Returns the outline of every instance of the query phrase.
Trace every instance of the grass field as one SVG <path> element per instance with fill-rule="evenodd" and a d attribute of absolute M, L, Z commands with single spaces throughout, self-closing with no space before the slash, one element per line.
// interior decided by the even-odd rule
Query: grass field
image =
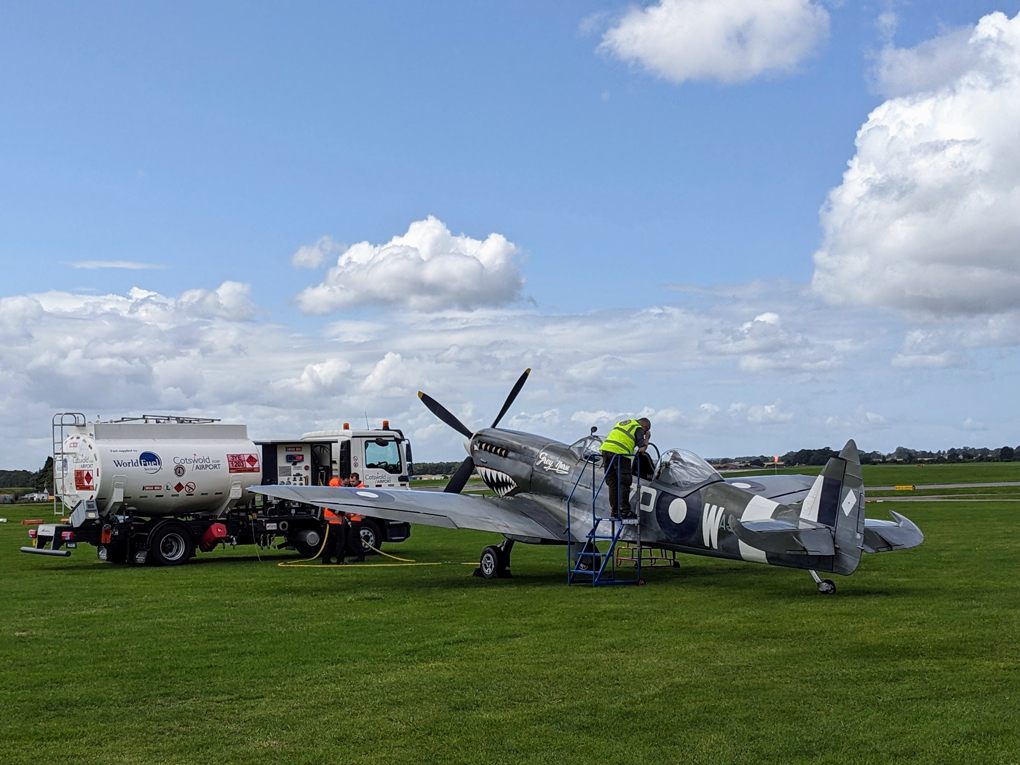
<path fill-rule="evenodd" d="M 1020 462 L 992 462 L 984 463 L 912 465 L 908 464 L 863 465 L 862 469 L 866 487 L 912 484 L 923 485 L 938 484 L 998 482 L 1020 481 Z M 778 473 L 794 473 L 815 475 L 821 471 L 821 467 L 802 467 L 780 468 Z M 749 471 L 737 471 L 726 473 L 727 477 L 742 475 L 771 474 L 775 471 L 769 469 Z"/>
<path fill-rule="evenodd" d="M 90 546 L 66 560 L 21 555 L 25 517 L 43 517 L 38 508 L 0 507 L 0 578 L 4 605 L 0 623 L 0 763 L 451 762 L 771 762 L 1020 763 L 1020 530 L 1020 501 L 868 504 L 868 514 L 882 517 L 890 507 L 910 516 L 926 532 L 926 543 L 913 551 L 866 556 L 854 577 L 837 579 L 839 594 L 820 597 L 806 572 L 685 556 L 681 570 L 646 569 L 647 587 L 567 588 L 563 548 L 516 547 L 513 579 L 488 582 L 471 577 L 469 565 L 493 535 L 415 527 L 411 540 L 389 551 L 436 566 L 278 568 L 282 552 L 256 558 L 250 549 L 202 556 L 180 569 L 122 567 L 98 562 Z M 938 468 L 905 468 L 882 484 L 1017 480 L 947 465 L 953 476 L 929 479 Z"/>

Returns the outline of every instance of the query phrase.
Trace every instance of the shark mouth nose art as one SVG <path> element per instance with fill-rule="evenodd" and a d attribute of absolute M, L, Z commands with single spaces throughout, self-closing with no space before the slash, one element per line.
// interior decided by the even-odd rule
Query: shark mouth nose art
<path fill-rule="evenodd" d="M 478 466 L 476 466 L 476 469 L 487 486 L 499 496 L 506 496 L 517 488 L 517 484 L 511 476 L 504 472 L 499 470 Z"/>

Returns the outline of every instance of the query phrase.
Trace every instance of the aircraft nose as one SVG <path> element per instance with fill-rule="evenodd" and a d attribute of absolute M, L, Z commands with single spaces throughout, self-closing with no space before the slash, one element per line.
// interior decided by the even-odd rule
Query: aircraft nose
<path fill-rule="evenodd" d="M 467 454 L 470 455 L 471 453 L 471 438 L 465 438 L 463 442 L 464 447 Z"/>

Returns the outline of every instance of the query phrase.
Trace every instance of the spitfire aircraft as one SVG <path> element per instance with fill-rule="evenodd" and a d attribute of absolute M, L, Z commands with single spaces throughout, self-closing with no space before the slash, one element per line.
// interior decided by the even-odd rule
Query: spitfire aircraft
<path fill-rule="evenodd" d="M 688 450 L 672 449 L 658 455 L 657 464 L 646 452 L 635 457 L 635 481 L 631 505 L 639 510 L 637 524 L 622 528 L 624 540 L 639 541 L 643 547 L 809 570 L 821 593 L 835 593 L 834 582 L 820 579 L 818 572 L 852 575 L 863 554 L 913 548 L 924 540 L 919 527 L 895 511 L 891 521 L 864 518 L 865 492 L 857 448 L 851 439 L 817 476 L 787 475 L 723 478 L 709 463 Z M 418 393 L 422 401 L 440 419 L 465 436 L 468 455 L 442 492 L 414 490 L 396 492 L 362 488 L 279 486 L 263 486 L 253 490 L 277 501 L 292 501 L 398 521 L 495 532 L 505 537 L 502 543 L 484 548 L 478 572 L 486 578 L 509 577 L 513 543 L 569 545 L 572 561 L 583 555 L 590 531 L 610 516 L 608 491 L 599 491 L 603 471 L 595 469 L 602 440 L 593 433 L 569 445 L 538 435 L 496 427 L 526 382 L 530 369 L 520 377 L 491 426 L 474 432 L 428 394 Z M 476 471 L 495 497 L 460 494 L 471 475 Z"/>

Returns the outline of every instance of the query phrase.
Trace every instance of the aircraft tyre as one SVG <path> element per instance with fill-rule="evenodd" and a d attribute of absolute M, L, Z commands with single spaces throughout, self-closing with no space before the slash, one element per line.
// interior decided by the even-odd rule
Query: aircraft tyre
<path fill-rule="evenodd" d="M 591 571 L 597 568 L 600 562 L 600 558 L 601 554 L 598 546 L 589 541 L 587 542 L 582 550 L 582 554 L 578 556 L 577 569 L 581 571 Z M 588 554 L 593 552 L 594 555 Z"/>
<path fill-rule="evenodd" d="M 503 557 L 498 547 L 494 546 L 487 546 L 481 553 L 478 571 L 482 578 L 491 579 L 500 578 L 505 570 L 505 566 L 503 562 Z"/>
<path fill-rule="evenodd" d="M 821 594 L 832 595 L 836 593 L 836 585 L 831 579 L 827 579 L 817 583 L 818 590 Z"/>
<path fill-rule="evenodd" d="M 149 559 L 155 566 L 173 566 L 185 564 L 194 554 L 194 539 L 188 528 L 178 523 L 168 523 L 157 528 L 149 538 Z"/>

